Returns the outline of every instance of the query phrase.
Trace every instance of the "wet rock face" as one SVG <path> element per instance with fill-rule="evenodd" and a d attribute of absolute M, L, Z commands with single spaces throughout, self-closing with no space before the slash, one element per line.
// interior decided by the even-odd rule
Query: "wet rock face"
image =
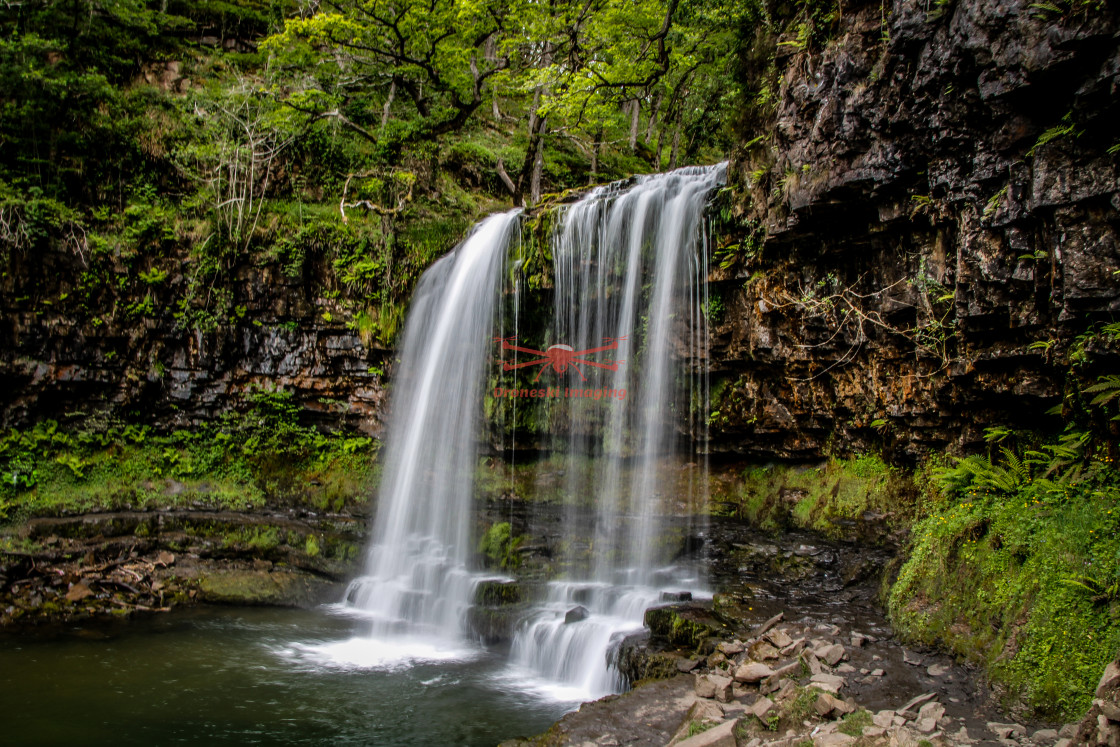
<path fill-rule="evenodd" d="M 1069 15 L 1041 13 L 1026 0 L 962 0 L 931 13 L 927 3 L 904 0 L 844 7 L 839 31 L 825 49 L 793 52 L 778 46 L 777 105 L 766 140 L 745 148 L 734 157 L 729 177 L 741 194 L 738 209 L 767 235 L 760 248 L 740 249 L 736 260 L 713 272 L 713 290 L 724 310 L 712 328 L 713 450 L 766 456 L 809 457 L 831 442 L 857 447 L 883 444 L 914 453 L 977 441 L 984 426 L 996 423 L 1037 426 L 1045 411 L 1060 401 L 1065 367 L 1058 365 L 1076 336 L 1120 313 L 1120 156 L 1107 152 L 1115 143 L 1120 73 L 1119 23 L 1113 11 Z M 1120 363 L 1116 351 L 1091 341 L 1100 373 Z M 1051 339 L 1049 350 L 1029 346 Z"/>
<path fill-rule="evenodd" d="M 178 319 L 174 300 L 182 297 L 190 278 L 171 272 L 162 284 L 145 289 L 153 309 L 140 315 L 127 310 L 138 298 L 106 285 L 87 304 L 74 288 L 83 272 L 81 256 L 58 253 L 37 255 L 12 253 L 12 266 L 0 281 L 0 384 L 6 394 L 0 406 L 0 426 L 19 425 L 72 412 L 92 413 L 106 408 L 130 418 L 177 426 L 197 424 L 237 407 L 254 388 L 291 391 L 306 420 L 329 428 L 346 426 L 376 436 L 381 430 L 387 396 L 382 379 L 389 366 L 390 351 L 368 346 L 344 323 L 348 316 L 336 299 L 323 294 L 329 286 L 326 267 L 306 269 L 304 278 L 288 278 L 274 262 L 251 263 L 241 268 L 230 285 L 231 299 L 213 331 L 202 333 Z M 171 259 L 171 266 L 189 268 L 185 256 Z"/>

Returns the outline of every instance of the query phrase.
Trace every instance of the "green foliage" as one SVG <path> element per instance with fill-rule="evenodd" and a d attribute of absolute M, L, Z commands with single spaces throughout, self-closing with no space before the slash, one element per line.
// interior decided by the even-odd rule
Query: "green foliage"
<path fill-rule="evenodd" d="M 869 511 L 883 515 L 890 514 L 895 522 L 903 524 L 915 509 L 910 480 L 903 472 L 888 465 L 875 455 L 866 454 L 847 459 L 831 459 L 821 468 L 808 468 L 780 465 L 748 469 L 743 474 L 741 482 L 714 490 L 711 499 L 713 513 L 743 518 L 764 529 L 777 530 L 791 528 L 812 529 L 831 537 L 845 537 L 849 526 Z"/>
<path fill-rule="evenodd" d="M 1044 131 L 1032 146 L 1027 152 L 1027 157 L 1033 157 L 1039 149 L 1050 143 L 1063 138 L 1069 137 L 1078 138 L 1083 132 L 1077 129 L 1072 117 L 1072 112 L 1067 112 L 1062 118 L 1060 123 Z"/>
<path fill-rule="evenodd" d="M 520 556 L 517 551 L 524 541 L 524 537 L 513 537 L 510 522 L 501 522 L 490 526 L 480 539 L 478 547 L 478 551 L 494 566 L 509 569 L 517 568 L 520 564 Z"/>
<path fill-rule="evenodd" d="M 689 737 L 695 736 L 709 730 L 718 724 L 715 722 L 704 720 L 690 720 L 687 735 Z"/>
<path fill-rule="evenodd" d="M 372 473 L 371 453 L 375 444 L 369 437 L 342 433 L 327 435 L 298 423 L 299 408 L 288 393 L 263 391 L 252 394 L 250 407 L 245 413 L 228 413 L 196 432 L 153 433 L 147 426 L 90 420 L 65 429 L 50 420 L 27 430 L 10 430 L 0 436 L 0 522 L 59 512 L 200 503 L 221 507 L 242 508 L 259 505 L 266 499 L 308 501 L 319 510 L 339 510 L 347 504 L 365 502 Z M 319 487 L 307 487 L 312 479 Z"/>
<path fill-rule="evenodd" d="M 1070 718 L 1087 708 L 1101 670 L 1120 645 L 1120 530 L 1120 475 L 1113 464 L 1114 441 L 1096 439 L 1090 432 L 1071 429 L 1059 438 L 1037 446 L 1000 447 L 995 458 L 974 454 L 931 473 L 937 489 L 927 498 L 926 515 L 914 526 L 911 553 L 890 593 L 891 620 L 908 638 L 928 642 L 940 641 L 988 667 L 990 673 L 1044 716 Z M 1013 436 L 1005 428 L 988 430 L 989 442 L 997 443 Z M 1110 382 L 1104 381 L 1098 391 L 1105 392 Z"/>
<path fill-rule="evenodd" d="M 872 716 L 870 712 L 861 708 L 844 716 L 838 728 L 839 732 L 850 736 L 857 737 L 861 736 L 863 729 L 872 726 Z"/>
<path fill-rule="evenodd" d="M 280 530 L 276 527 L 265 526 L 261 527 L 245 527 L 226 533 L 223 538 L 223 544 L 227 547 L 243 547 L 248 548 L 258 553 L 266 553 L 277 548 L 281 543 Z"/>

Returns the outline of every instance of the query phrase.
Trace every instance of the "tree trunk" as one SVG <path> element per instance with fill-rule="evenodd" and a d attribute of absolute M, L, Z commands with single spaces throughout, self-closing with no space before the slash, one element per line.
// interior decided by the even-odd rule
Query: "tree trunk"
<path fill-rule="evenodd" d="M 679 115 L 675 123 L 669 165 L 669 170 L 677 169 L 677 164 L 680 140 L 680 131 L 681 127 L 680 118 Z"/>
<path fill-rule="evenodd" d="M 634 99 L 631 105 L 631 121 L 629 139 L 629 148 L 632 153 L 636 150 L 639 125 L 640 109 L 640 100 Z"/>
<path fill-rule="evenodd" d="M 394 79 L 391 83 L 387 98 L 383 106 L 380 126 L 378 134 L 378 139 L 382 139 L 389 118 L 396 91 L 396 80 Z"/>
<path fill-rule="evenodd" d="M 589 178 L 588 185 L 594 185 L 598 180 L 598 169 L 600 150 L 601 152 L 603 130 L 600 126 L 594 133 L 591 154 Z"/>
<path fill-rule="evenodd" d="M 530 181 L 530 196 L 529 203 L 530 205 L 538 203 L 541 198 L 541 184 L 543 173 L 543 162 L 544 136 L 547 130 L 547 118 L 541 118 L 539 128 L 540 131 L 534 156 L 534 161 L 532 173 Z"/>
<path fill-rule="evenodd" d="M 534 95 L 529 114 L 529 121 L 527 129 L 531 137 L 537 131 L 538 117 L 538 109 L 540 105 L 541 95 L 541 88 L 537 87 L 534 91 Z"/>
<path fill-rule="evenodd" d="M 645 134 L 644 141 L 648 145 L 653 135 L 654 128 L 655 128 L 662 100 L 662 92 L 658 91 L 655 97 L 651 110 Z"/>

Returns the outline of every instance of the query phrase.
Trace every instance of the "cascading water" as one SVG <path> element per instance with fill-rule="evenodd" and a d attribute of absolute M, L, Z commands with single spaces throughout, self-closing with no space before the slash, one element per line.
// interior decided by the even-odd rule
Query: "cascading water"
<path fill-rule="evenodd" d="M 454 642 L 462 639 L 462 617 L 471 604 L 474 589 L 481 576 L 468 567 L 473 548 L 473 481 L 485 375 L 508 247 L 519 228 L 519 210 L 484 219 L 460 246 L 425 273 L 416 290 L 405 327 L 394 388 L 383 473 L 373 537 L 363 576 L 351 583 L 346 595 L 347 606 L 370 620 L 370 640 L 392 640 L 392 649 L 405 658 L 411 648 L 400 641 L 408 637 L 422 657 L 432 653 L 432 641 Z"/>
<path fill-rule="evenodd" d="M 665 488 L 684 465 L 672 459 L 687 454 L 681 442 L 701 436 L 707 410 L 707 379 L 701 362 L 705 360 L 706 250 L 701 217 L 711 191 L 726 179 L 724 165 L 638 178 L 633 185 L 616 184 L 596 189 L 564 212 L 551 244 L 555 265 L 555 304 L 551 336 L 579 351 L 617 340 L 626 362 L 595 385 L 620 394 L 596 400 L 567 400 L 564 435 L 552 448 L 568 457 L 568 495 L 592 495 L 596 516 L 586 580 L 551 583 L 549 596 L 538 613 L 519 627 L 510 654 L 514 664 L 570 690 L 569 696 L 588 698 L 618 691 L 625 685 L 613 661 L 617 646 L 626 634 L 642 629 L 643 611 L 661 600 L 663 592 L 678 589 L 699 590 L 703 583 L 698 567 L 674 562 L 673 551 L 702 528 L 691 526 L 697 495 L 690 496 L 675 526 L 668 523 L 680 498 Z M 567 376 L 571 386 L 581 386 L 582 372 Z M 584 471 L 577 462 L 590 456 L 594 468 Z M 575 537 L 575 519 L 569 516 L 567 536 Z"/>
<path fill-rule="evenodd" d="M 624 634 L 641 629 L 644 610 L 660 601 L 663 591 L 702 588 L 701 571 L 672 552 L 702 529 L 691 524 L 700 496 L 679 482 L 689 455 L 684 443 L 701 437 L 707 410 L 704 315 L 707 259 L 701 217 L 710 192 L 724 180 L 725 166 L 684 169 L 598 188 L 564 210 L 551 239 L 555 303 L 546 335 L 554 349 L 569 354 L 606 347 L 626 362 L 553 366 L 551 383 L 615 391 L 606 398 L 572 398 L 554 404 L 559 427 L 551 449 L 568 462 L 569 496 L 591 496 L 596 520 L 582 558 L 569 558 L 576 580 L 550 583 L 548 598 L 519 627 L 510 651 L 513 668 L 561 688 L 563 699 L 587 699 L 624 688 L 612 655 Z M 485 219 L 457 249 L 436 263 L 420 281 L 406 323 L 396 375 L 378 508 L 364 574 L 350 584 L 342 608 L 369 621 L 368 635 L 345 642 L 296 649 L 316 661 L 345 666 L 391 666 L 404 660 L 461 657 L 466 615 L 483 575 L 473 569 L 474 480 L 486 380 L 496 331 L 508 332 L 499 321 L 509 249 L 519 235 L 519 210 Z M 572 507 L 565 537 L 575 545 L 580 509 Z M 521 318 L 515 303 L 513 324 Z"/>

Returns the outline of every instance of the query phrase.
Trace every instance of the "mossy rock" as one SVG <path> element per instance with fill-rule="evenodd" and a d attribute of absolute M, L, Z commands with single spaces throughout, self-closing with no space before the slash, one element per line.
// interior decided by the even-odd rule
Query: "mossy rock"
<path fill-rule="evenodd" d="M 523 594 L 520 585 L 515 581 L 506 581 L 493 580 L 480 582 L 476 588 L 474 599 L 476 604 L 487 606 L 500 606 L 520 603 L 523 599 Z"/>
<path fill-rule="evenodd" d="M 697 650 L 706 638 L 723 634 L 727 627 L 717 619 L 706 606 L 694 605 L 673 605 L 650 608 L 646 610 L 644 622 L 654 640 L 662 640 L 675 647 Z"/>
<path fill-rule="evenodd" d="M 677 663 L 683 659 L 679 653 L 673 652 L 651 651 L 648 646 L 649 636 L 647 631 L 626 637 L 619 648 L 618 669 L 631 685 L 640 682 L 671 678 L 681 673 Z"/>
<path fill-rule="evenodd" d="M 225 569 L 206 574 L 198 579 L 199 601 L 222 604 L 261 605 L 299 607 L 310 607 L 321 603 L 337 593 L 337 585 L 309 574 L 284 570 Z"/>
<path fill-rule="evenodd" d="M 527 606 L 523 604 L 515 605 L 510 604 L 502 606 L 492 607 L 475 605 L 466 612 L 466 623 L 473 637 L 489 645 L 508 642 L 512 640 L 514 632 L 519 621 L 527 613 Z"/>

